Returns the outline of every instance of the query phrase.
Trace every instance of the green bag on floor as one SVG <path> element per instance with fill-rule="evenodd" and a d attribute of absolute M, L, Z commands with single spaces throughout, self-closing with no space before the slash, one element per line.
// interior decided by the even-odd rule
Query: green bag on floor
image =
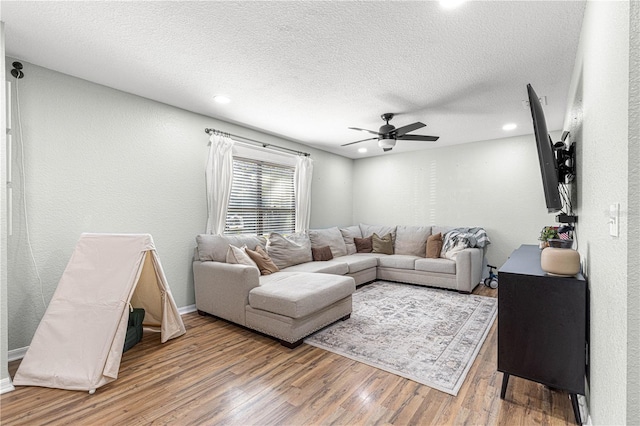
<path fill-rule="evenodd" d="M 142 325 L 144 318 L 145 314 L 145 310 L 141 308 L 134 308 L 129 315 L 129 321 L 124 344 L 123 353 L 127 351 L 141 340 L 143 335 L 143 329 Z"/>

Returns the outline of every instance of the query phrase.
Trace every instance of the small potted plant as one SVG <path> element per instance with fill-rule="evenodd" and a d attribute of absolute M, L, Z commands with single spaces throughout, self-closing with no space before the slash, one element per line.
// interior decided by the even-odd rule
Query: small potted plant
<path fill-rule="evenodd" d="M 551 239 L 558 239 L 558 228 L 551 226 L 545 226 L 541 231 L 539 238 L 538 238 L 540 242 L 539 245 L 541 249 L 548 247 L 549 245 L 548 241 Z"/>

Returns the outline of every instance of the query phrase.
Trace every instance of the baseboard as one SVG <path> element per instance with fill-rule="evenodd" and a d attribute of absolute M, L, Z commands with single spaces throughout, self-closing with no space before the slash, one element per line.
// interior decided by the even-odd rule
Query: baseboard
<path fill-rule="evenodd" d="M 15 389 L 10 378 L 6 378 L 1 380 L 0 381 L 0 394 L 2 394 L 13 391 Z"/>
<path fill-rule="evenodd" d="M 188 314 L 189 313 L 194 312 L 197 310 L 195 304 L 191 305 L 189 305 L 184 307 L 178 308 L 178 311 L 180 315 Z"/>
<path fill-rule="evenodd" d="M 29 347 L 25 347 L 12 350 L 9 350 L 7 354 L 8 360 L 9 362 L 21 359 L 24 357 Z"/>

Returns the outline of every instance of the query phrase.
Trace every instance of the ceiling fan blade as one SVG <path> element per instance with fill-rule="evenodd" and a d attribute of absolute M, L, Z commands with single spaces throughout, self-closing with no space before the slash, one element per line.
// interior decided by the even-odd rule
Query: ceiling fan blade
<path fill-rule="evenodd" d="M 377 137 L 375 138 L 370 138 L 357 141 L 348 143 L 346 144 L 341 145 L 342 147 L 351 145 L 366 141 L 370 140 L 374 140 L 378 139 Z"/>
<path fill-rule="evenodd" d="M 411 124 L 395 129 L 395 132 L 398 137 L 401 136 L 405 135 L 405 134 L 421 128 L 426 126 L 426 124 L 420 122 L 416 122 Z"/>
<path fill-rule="evenodd" d="M 399 140 L 425 141 L 434 142 L 438 140 L 440 138 L 436 136 L 416 135 L 405 135 L 397 138 Z"/>
<path fill-rule="evenodd" d="M 378 132 L 366 129 L 351 127 L 348 128 L 350 129 L 360 131 L 367 132 L 376 135 L 378 135 Z"/>

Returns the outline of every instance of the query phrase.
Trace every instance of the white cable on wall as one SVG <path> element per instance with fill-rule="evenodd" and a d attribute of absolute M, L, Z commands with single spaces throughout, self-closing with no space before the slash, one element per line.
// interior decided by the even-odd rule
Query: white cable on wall
<path fill-rule="evenodd" d="M 44 294 L 43 283 L 39 273 L 37 263 L 34 254 L 29 230 L 28 213 L 26 191 L 26 175 L 24 150 L 23 135 L 21 121 L 19 89 L 19 78 L 16 78 L 15 86 L 16 94 L 16 118 L 18 126 L 18 137 L 15 139 L 19 146 L 21 161 L 21 183 L 24 219 L 27 244 L 29 252 L 40 287 L 40 293 L 43 306 L 46 310 L 47 305 L 45 301 Z"/>

